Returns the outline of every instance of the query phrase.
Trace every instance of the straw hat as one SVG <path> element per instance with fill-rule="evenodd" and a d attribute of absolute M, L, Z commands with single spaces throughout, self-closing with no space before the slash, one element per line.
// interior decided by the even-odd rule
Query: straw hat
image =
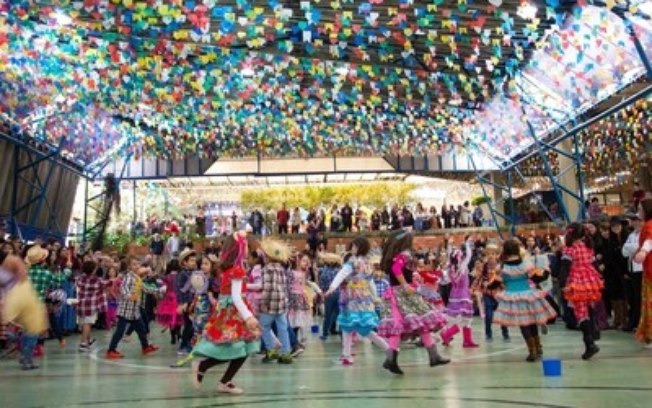
<path fill-rule="evenodd" d="M 186 260 L 185 259 L 191 256 L 196 256 L 196 251 L 192 249 L 188 248 L 186 248 L 180 253 L 179 258 L 178 257 L 180 263 L 182 263 Z"/>
<path fill-rule="evenodd" d="M 275 239 L 266 239 L 261 242 L 260 246 L 267 260 L 273 260 L 283 262 L 287 262 L 291 255 L 292 251 L 291 247 L 285 242 Z"/>
<path fill-rule="evenodd" d="M 49 252 L 45 249 L 37 245 L 33 245 L 27 252 L 25 261 L 30 265 L 35 265 L 40 263 L 46 260 L 48 256 Z"/>
<path fill-rule="evenodd" d="M 342 262 L 342 257 L 334 253 L 324 252 L 323 253 L 319 253 L 318 258 L 318 262 L 321 264 L 341 264 Z"/>
<path fill-rule="evenodd" d="M 381 262 L 381 258 L 383 258 L 379 255 L 374 255 L 369 258 L 369 264 L 373 265 L 382 263 Z"/>

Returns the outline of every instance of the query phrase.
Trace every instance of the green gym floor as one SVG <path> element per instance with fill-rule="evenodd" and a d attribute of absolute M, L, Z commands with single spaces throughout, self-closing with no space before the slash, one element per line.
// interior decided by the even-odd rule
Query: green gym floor
<path fill-rule="evenodd" d="M 492 344 L 478 340 L 482 345 L 478 349 L 464 350 L 459 339 L 442 352 L 454 360 L 449 366 L 428 368 L 425 350 L 405 345 L 399 360 L 406 375 L 397 378 L 380 368 L 384 355 L 365 341 L 357 346 L 356 364 L 351 367 L 341 367 L 337 361 L 340 349 L 337 336 L 323 342 L 316 336 L 310 339 L 305 353 L 288 366 L 262 364 L 259 357 L 249 360 L 234 381 L 245 390 L 245 395 L 235 397 L 216 393 L 215 385 L 224 367 L 218 366 L 206 375 L 201 392 L 195 392 L 190 383 L 189 368 L 173 369 L 168 366 L 176 360 L 174 347 L 169 345 L 168 336 L 156 330 L 155 339 L 162 348 L 156 355 L 140 357 L 137 339 L 121 344 L 120 350 L 127 356 L 121 361 L 107 361 L 102 358 L 109 340 L 106 332 L 94 333 L 99 342 L 91 354 L 77 353 L 75 336 L 68 338 L 68 347 L 61 350 L 56 342 L 47 342 L 45 358 L 38 359 L 41 369 L 22 373 L 16 359 L 0 360 L 0 408 L 93 407 L 103 408 L 122 407 L 256 407 L 357 408 L 408 406 L 412 408 L 440 406 L 449 407 L 544 407 L 555 408 L 578 407 L 652 407 L 652 350 L 645 350 L 633 340 L 630 334 L 611 331 L 605 332 L 599 344 L 602 350 L 592 361 L 584 362 L 579 358 L 582 348 L 580 333 L 566 330 L 557 324 L 543 340 L 545 356 L 563 359 L 562 377 L 543 377 L 541 363 L 525 363 L 525 345 L 513 329 L 511 344 L 496 338 Z M 476 326 L 475 333 L 480 334 L 480 328 Z"/>

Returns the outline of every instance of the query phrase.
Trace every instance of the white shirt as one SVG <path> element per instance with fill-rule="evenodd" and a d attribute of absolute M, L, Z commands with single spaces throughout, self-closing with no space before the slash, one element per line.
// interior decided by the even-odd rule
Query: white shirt
<path fill-rule="evenodd" d="M 180 241 L 178 237 L 177 236 L 173 236 L 169 238 L 167 243 L 168 251 L 171 254 L 178 253 L 179 251 Z"/>
<path fill-rule="evenodd" d="M 632 231 L 629 235 L 625 243 L 622 248 L 622 256 L 629 258 L 631 265 L 631 271 L 634 273 L 641 273 L 643 270 L 643 266 L 641 263 L 637 263 L 632 260 L 638 250 L 639 246 L 640 231 Z"/>

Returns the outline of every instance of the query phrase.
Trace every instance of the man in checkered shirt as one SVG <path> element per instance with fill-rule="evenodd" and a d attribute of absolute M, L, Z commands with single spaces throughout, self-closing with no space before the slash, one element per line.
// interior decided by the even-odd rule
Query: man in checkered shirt
<path fill-rule="evenodd" d="M 262 291 L 260 305 L 259 309 L 260 313 L 259 318 L 260 323 L 263 327 L 263 339 L 267 352 L 264 362 L 269 362 L 277 358 L 280 363 L 288 364 L 292 362 L 291 351 L 291 346 L 289 338 L 288 329 L 287 310 L 288 306 L 287 289 L 287 275 L 284 267 L 276 261 L 271 260 L 264 267 L 262 273 Z M 276 339 L 272 331 L 272 324 L 276 323 L 276 329 L 281 345 L 281 356 L 275 348 Z"/>
<path fill-rule="evenodd" d="M 128 259 L 129 270 L 123 279 L 120 287 L 117 312 L 118 320 L 109 348 L 106 355 L 106 359 L 117 359 L 125 357 L 117 351 L 117 346 L 123 337 L 128 325 L 131 325 L 137 333 L 142 347 L 142 353 L 145 355 L 150 354 L 158 350 L 157 346 L 149 344 L 144 324 L 141 317 L 142 294 L 145 293 L 156 295 L 164 294 L 166 290 L 165 286 L 159 287 L 155 285 L 149 285 L 144 283 L 142 278 L 148 274 L 150 270 L 149 267 L 140 264 L 139 260 L 135 256 Z"/>

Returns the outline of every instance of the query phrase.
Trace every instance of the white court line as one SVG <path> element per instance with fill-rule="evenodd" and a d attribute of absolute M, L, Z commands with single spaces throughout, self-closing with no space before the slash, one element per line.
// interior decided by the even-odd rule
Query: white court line
<path fill-rule="evenodd" d="M 188 371 L 188 367 L 177 368 L 129 363 L 118 360 L 107 360 L 98 356 L 98 352 L 102 349 L 97 349 L 89 354 L 89 358 L 97 362 L 123 367 L 161 371 L 177 371 L 181 372 Z M 379 368 L 379 364 L 355 364 L 354 366 L 345 368 L 336 363 L 337 359 L 325 357 L 321 359 L 332 361 L 337 364 L 330 367 L 297 367 L 293 364 L 291 370 L 296 371 L 316 372 L 317 371 L 332 371 L 340 369 L 354 370 L 359 369 Z M 482 359 L 498 355 L 508 354 L 526 347 L 522 345 L 508 349 L 494 352 L 455 358 L 452 363 L 460 361 L 469 361 Z M 245 366 L 242 371 L 269 371 L 267 368 L 250 367 Z M 423 364 L 423 361 L 404 361 L 403 366 L 414 366 Z"/>

